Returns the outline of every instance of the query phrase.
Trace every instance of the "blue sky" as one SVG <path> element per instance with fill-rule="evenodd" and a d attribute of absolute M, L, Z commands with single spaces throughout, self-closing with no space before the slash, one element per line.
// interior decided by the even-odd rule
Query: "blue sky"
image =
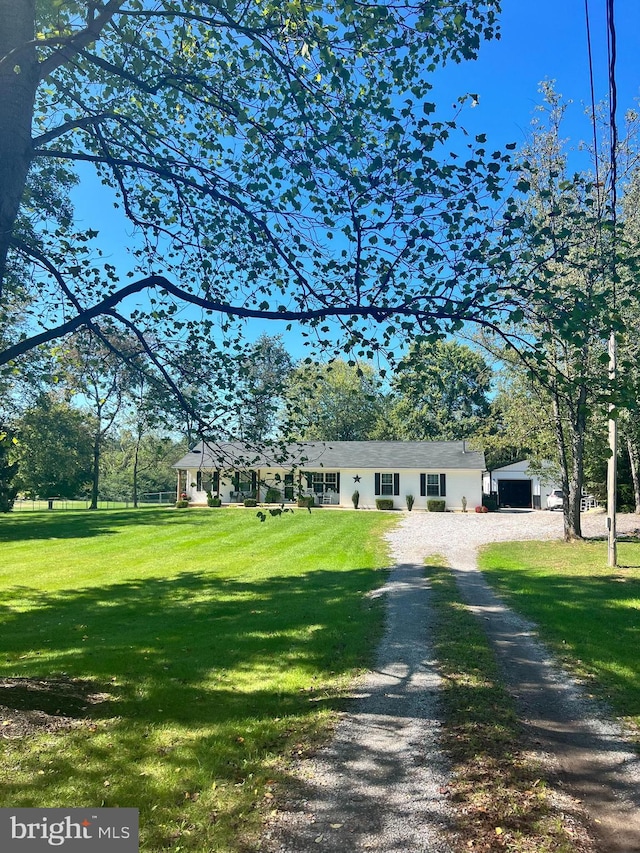
<path fill-rule="evenodd" d="M 452 98 L 457 91 L 479 93 L 478 107 L 465 109 L 461 120 L 471 131 L 487 133 L 490 140 L 497 145 L 515 141 L 519 146 L 526 139 L 533 110 L 540 101 L 538 86 L 542 79 L 555 79 L 557 91 L 574 102 L 568 117 L 572 143 L 589 137 L 591 130 L 583 108 L 590 103 L 589 75 L 584 0 L 503 0 L 504 10 L 501 19 L 502 39 L 484 44 L 478 61 L 445 69 L 439 76 L 435 94 Z M 616 0 L 615 9 L 618 50 L 617 73 L 619 120 L 623 117 L 625 110 L 633 106 L 640 93 L 640 2 L 636 0 Z M 608 93 L 607 76 L 605 0 L 589 0 L 596 100 L 606 99 Z"/>
<path fill-rule="evenodd" d="M 539 84 L 542 79 L 555 79 L 557 91 L 573 102 L 567 116 L 566 133 L 572 146 L 591 136 L 591 127 L 584 111 L 590 99 L 584 0 L 503 0 L 504 9 L 501 19 L 502 39 L 482 45 L 478 61 L 448 67 L 438 73 L 434 81 L 434 99 L 444 115 L 459 95 L 472 92 L 479 96 L 478 106 L 465 107 L 459 120 L 471 133 L 486 133 L 489 145 L 499 148 L 510 142 L 521 145 L 526 139 L 535 105 L 540 103 Z M 640 0 L 616 0 L 615 11 L 618 43 L 617 84 L 620 123 L 626 110 L 636 105 L 640 92 Z M 89 180 L 74 193 L 74 200 L 79 218 L 89 227 L 101 229 L 99 241 L 123 275 L 131 265 L 123 248 L 129 241 L 130 229 L 113 209 L 110 200 L 99 185 Z M 597 100 L 605 99 L 608 93 L 607 78 L 605 0 L 589 0 L 596 95 Z M 296 358 L 305 355 L 299 336 L 290 332 L 286 337 L 287 346 Z M 253 338 L 263 329 L 270 334 L 284 331 L 284 324 L 254 324 L 249 331 Z"/>

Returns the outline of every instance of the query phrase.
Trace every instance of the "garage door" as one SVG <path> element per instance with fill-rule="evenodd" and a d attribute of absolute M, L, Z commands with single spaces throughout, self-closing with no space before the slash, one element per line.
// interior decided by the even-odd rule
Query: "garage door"
<path fill-rule="evenodd" d="M 500 506 L 505 506 L 517 508 L 532 508 L 532 480 L 501 480 L 498 481 L 498 494 Z"/>

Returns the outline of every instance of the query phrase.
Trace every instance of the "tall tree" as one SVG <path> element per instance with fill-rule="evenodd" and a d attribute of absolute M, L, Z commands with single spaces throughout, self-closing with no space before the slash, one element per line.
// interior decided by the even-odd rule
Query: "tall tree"
<path fill-rule="evenodd" d="M 448 440 L 469 438 L 479 430 L 490 409 L 488 394 L 491 387 L 492 371 L 480 353 L 454 340 L 440 341 L 433 342 L 421 341 L 412 345 L 408 353 L 399 363 L 392 380 L 396 401 L 387 419 L 397 438 L 403 440 Z"/>
<path fill-rule="evenodd" d="M 0 295 L 11 255 L 32 265 L 40 283 L 28 308 L 41 326 L 3 346 L 0 363 L 11 361 L 41 344 L 109 316 L 177 342 L 203 335 L 221 352 L 239 333 L 229 325 L 233 317 L 304 321 L 314 326 L 320 341 L 335 346 L 336 330 L 322 331 L 325 317 L 337 318 L 346 351 L 359 346 L 365 322 L 383 323 L 378 334 L 365 336 L 373 349 L 395 338 L 402 318 L 425 329 L 473 316 L 486 323 L 495 285 L 485 273 L 504 257 L 505 246 L 490 242 L 491 205 L 500 190 L 501 153 L 487 151 L 483 135 L 470 141 L 462 157 L 449 156 L 454 123 L 434 114 L 430 78 L 441 64 L 474 58 L 482 40 L 495 36 L 498 0 L 467 0 L 365 4 L 334 0 L 309 5 L 300 2 L 214 3 L 207 0 L 0 0 Z M 29 176 L 36 163 L 92 168 L 137 232 L 137 265 L 131 281 L 124 284 L 122 271 L 98 258 L 100 220 L 62 238 L 41 227 L 36 245 L 16 231 Z M 205 312 L 204 323 L 184 319 L 177 306 L 188 302 Z M 146 290 L 151 308 L 130 298 Z"/>
<path fill-rule="evenodd" d="M 612 239 L 611 217 L 604 200 L 603 185 L 608 180 L 603 170 L 598 181 L 587 173 L 570 174 L 561 129 L 566 107 L 550 84 L 543 85 L 545 118 L 536 125 L 530 143 L 525 147 L 519 169 L 519 183 L 529 194 L 524 202 L 509 209 L 506 216 L 520 228 L 521 242 L 518 259 L 504 285 L 514 308 L 500 334 L 510 353 L 515 353 L 549 397 L 549 421 L 553 426 L 564 497 L 564 533 L 567 540 L 581 538 L 580 512 L 588 424 L 593 407 L 611 400 L 607 371 L 607 339 L 611 328 L 621 328 L 621 301 L 612 299 L 615 288 L 629 292 L 626 283 L 632 273 Z"/>
<path fill-rule="evenodd" d="M 289 416 L 289 426 L 293 439 L 330 441 L 365 440 L 370 437 L 381 411 L 381 401 L 378 378 L 370 365 L 356 366 L 337 360 L 327 365 L 300 365 L 291 376 L 287 391 L 287 405 Z"/>
<path fill-rule="evenodd" d="M 293 369 L 293 360 L 284 346 L 281 337 L 262 334 L 248 352 L 240 367 L 240 384 L 237 389 L 238 393 L 238 417 L 240 437 L 247 442 L 262 442 L 269 438 L 273 438 L 277 424 L 276 419 L 290 375 Z"/>
<path fill-rule="evenodd" d="M 86 413 L 79 410 L 50 394 L 42 394 L 35 405 L 27 410 L 16 424 L 16 434 L 18 441 L 15 454 L 18 465 L 18 483 L 20 490 L 34 496 L 74 498 L 85 491 L 91 479 L 92 465 L 92 424 Z"/>
<path fill-rule="evenodd" d="M 57 356 L 61 377 L 70 398 L 79 398 L 84 408 L 90 412 L 90 419 L 93 426 L 91 491 L 90 509 L 98 509 L 101 452 L 105 439 L 113 428 L 122 409 L 125 390 L 133 381 L 134 371 L 132 363 L 136 354 L 131 341 L 127 341 L 110 330 L 110 337 L 100 337 L 91 331 L 79 332 L 59 348 Z M 128 360 L 120 359 L 120 353 L 127 354 Z"/>

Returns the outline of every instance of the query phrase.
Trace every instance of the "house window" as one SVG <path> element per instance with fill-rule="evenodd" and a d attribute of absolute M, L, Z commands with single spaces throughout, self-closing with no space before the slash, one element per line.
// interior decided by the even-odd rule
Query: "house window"
<path fill-rule="evenodd" d="M 400 473 L 375 473 L 374 477 L 375 483 L 375 492 L 376 496 L 381 496 L 392 495 L 397 496 L 400 492 Z"/>
<path fill-rule="evenodd" d="M 446 497 L 446 474 L 442 473 L 438 474 L 428 474 L 420 473 L 420 493 L 422 497 Z"/>
<path fill-rule="evenodd" d="M 427 474 L 427 496 L 432 497 L 440 497 L 440 480 L 438 474 Z"/>
<path fill-rule="evenodd" d="M 252 491 L 252 481 L 251 474 L 246 472 L 242 472 L 239 476 L 238 483 L 238 491 L 244 493 L 248 493 Z"/>
<path fill-rule="evenodd" d="M 381 495 L 393 495 L 393 474 L 389 473 L 381 473 Z"/>
<path fill-rule="evenodd" d="M 199 470 L 197 473 L 197 491 L 212 492 L 217 492 L 219 488 L 218 481 L 219 483 L 219 475 L 217 471 L 212 472 L 210 471 L 203 471 Z"/>
<path fill-rule="evenodd" d="M 314 472 L 311 476 L 311 485 L 313 492 L 317 494 L 327 492 L 335 492 L 339 491 L 339 487 L 338 474 L 335 472 Z"/>
<path fill-rule="evenodd" d="M 247 495 L 252 494 L 256 491 L 257 485 L 257 476 L 255 471 L 237 471 L 232 478 L 233 485 L 236 492 Z"/>

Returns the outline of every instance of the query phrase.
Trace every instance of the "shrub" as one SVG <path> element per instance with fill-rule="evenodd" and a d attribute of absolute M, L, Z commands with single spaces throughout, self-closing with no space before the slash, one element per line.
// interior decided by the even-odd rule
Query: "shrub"
<path fill-rule="evenodd" d="M 427 508 L 429 512 L 445 512 L 446 504 L 446 500 L 436 499 L 431 499 L 427 501 Z"/>
<path fill-rule="evenodd" d="M 220 507 L 222 503 L 222 502 L 221 498 L 217 497 L 208 497 L 207 500 L 207 505 L 210 507 Z"/>
<path fill-rule="evenodd" d="M 265 503 L 280 503 L 282 498 L 281 493 L 278 489 L 274 488 L 269 488 L 266 493 L 265 498 Z"/>
<path fill-rule="evenodd" d="M 377 509 L 382 510 L 391 510 L 394 508 L 394 504 L 393 499 L 389 498 L 376 498 L 376 505 Z"/>
<path fill-rule="evenodd" d="M 315 497 L 312 495 L 308 496 L 300 496 L 297 501 L 297 506 L 301 508 L 309 508 L 315 505 Z"/>
<path fill-rule="evenodd" d="M 475 512 L 478 513 L 488 513 L 489 509 L 485 506 L 476 506 L 475 508 Z"/>
<path fill-rule="evenodd" d="M 176 508 L 187 508 L 189 505 L 189 501 L 184 499 L 179 499 L 181 500 L 177 500 L 175 504 Z"/>
<path fill-rule="evenodd" d="M 359 500 L 360 496 L 358 490 L 356 490 L 352 495 L 352 502 L 355 510 L 356 509 L 357 511 L 359 504 Z"/>
<path fill-rule="evenodd" d="M 482 499 L 482 506 L 486 508 L 490 512 L 498 512 L 498 502 L 496 498 L 488 495 L 484 495 Z"/>
<path fill-rule="evenodd" d="M 407 495 L 406 496 L 406 504 L 408 511 L 411 511 L 413 507 L 415 500 L 414 496 L 410 494 L 409 494 Z"/>
<path fill-rule="evenodd" d="M 254 508 L 257 506 L 257 500 L 254 498 L 248 498 L 244 500 L 244 505 L 245 507 Z"/>

